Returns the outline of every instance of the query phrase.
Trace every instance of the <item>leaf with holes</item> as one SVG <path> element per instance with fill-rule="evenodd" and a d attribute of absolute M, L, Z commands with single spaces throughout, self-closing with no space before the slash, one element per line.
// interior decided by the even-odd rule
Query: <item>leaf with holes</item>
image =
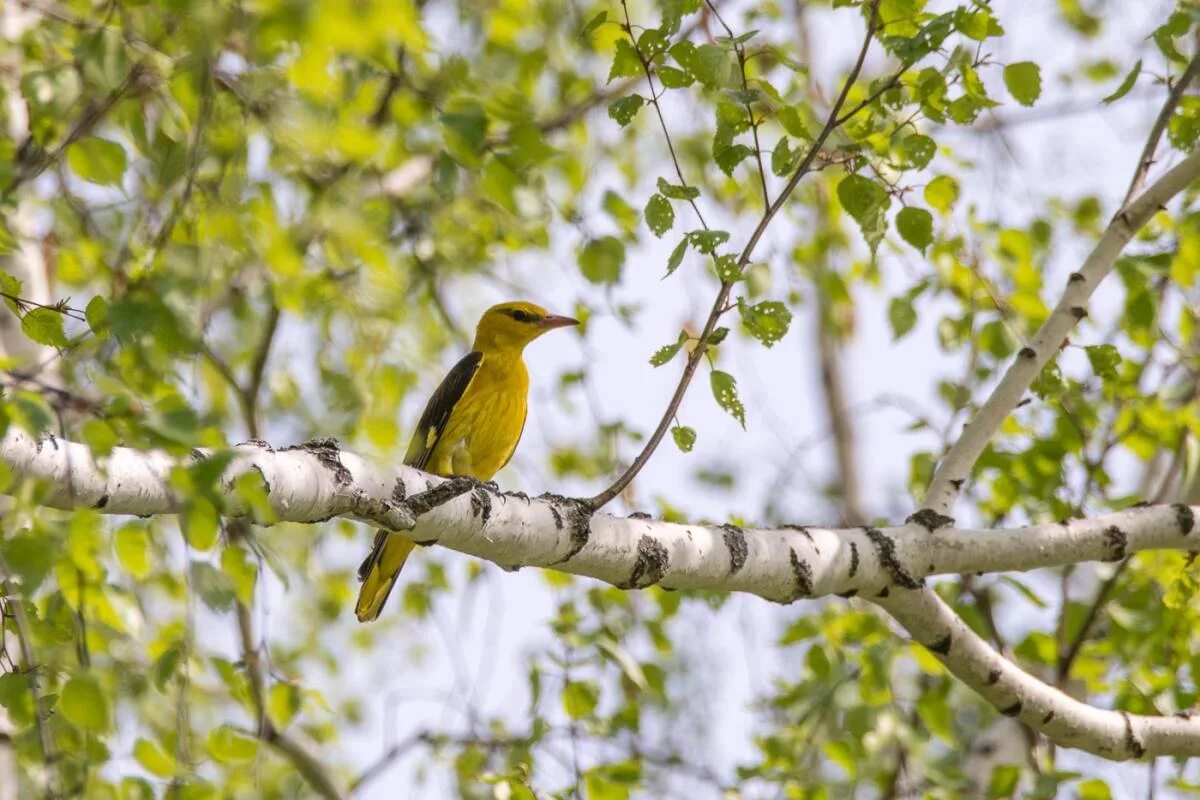
<path fill-rule="evenodd" d="M 686 185 L 672 184 L 660 177 L 657 182 L 658 191 L 664 196 L 673 200 L 693 200 L 700 196 L 700 189 Z"/>
<path fill-rule="evenodd" d="M 713 230 L 697 230 L 692 231 L 687 234 L 690 244 L 700 252 L 706 254 L 712 254 L 717 247 L 729 240 L 730 235 L 727 231 Z"/>
<path fill-rule="evenodd" d="M 669 200 L 659 194 L 655 194 L 648 201 L 644 211 L 644 218 L 648 226 L 656 237 L 660 237 L 673 227 L 675 216 L 674 212 Z"/>
<path fill-rule="evenodd" d="M 643 75 L 643 68 L 641 60 L 631 44 L 627 39 L 622 38 L 617 41 L 616 50 L 607 82 L 611 83 L 616 77 L 631 77 Z"/>
<path fill-rule="evenodd" d="M 781 301 L 765 301 L 752 305 L 747 304 L 743 298 L 738 298 L 738 309 L 744 326 L 751 334 L 765 345 L 771 347 L 786 335 L 793 315 Z"/>
<path fill-rule="evenodd" d="M 676 425 L 671 430 L 673 438 L 676 445 L 682 452 L 687 453 L 693 450 L 696 439 L 696 432 L 692 427 Z"/>
<path fill-rule="evenodd" d="M 615 101 L 608 106 L 608 116 L 623 127 L 629 124 L 645 102 L 639 94 L 634 94 Z"/>
<path fill-rule="evenodd" d="M 710 381 L 713 395 L 718 405 L 736 419 L 743 428 L 745 428 L 745 408 L 738 395 L 735 378 L 728 373 L 718 370 L 713 370 L 710 374 Z"/>
<path fill-rule="evenodd" d="M 688 333 L 681 331 L 676 342 L 659 348 L 650 359 L 650 364 L 655 367 L 661 366 L 667 363 L 674 358 L 688 338 Z"/>
<path fill-rule="evenodd" d="M 890 204 L 890 198 L 885 189 L 878 182 L 856 174 L 850 174 L 839 182 L 837 189 L 838 198 L 848 213 L 857 221 L 867 243 L 873 255 L 886 232 L 887 224 L 886 211 Z"/>

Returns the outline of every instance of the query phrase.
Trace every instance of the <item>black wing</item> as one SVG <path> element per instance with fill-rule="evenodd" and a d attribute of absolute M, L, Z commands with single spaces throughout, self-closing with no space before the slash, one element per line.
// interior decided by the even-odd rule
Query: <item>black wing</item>
<path fill-rule="evenodd" d="M 418 422 L 405 457 L 405 464 L 421 469 L 425 469 L 455 406 L 462 397 L 477 371 L 484 355 L 480 351 L 473 351 L 465 356 L 451 369 L 430 398 Z"/>

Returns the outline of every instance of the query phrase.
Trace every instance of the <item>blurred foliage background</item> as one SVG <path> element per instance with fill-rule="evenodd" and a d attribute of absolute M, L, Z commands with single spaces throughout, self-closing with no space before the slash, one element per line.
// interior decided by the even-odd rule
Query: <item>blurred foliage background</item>
<path fill-rule="evenodd" d="M 3 423 L 85 442 L 100 456 L 118 444 L 180 453 L 261 437 L 279 446 L 322 435 L 380 459 L 398 458 L 423 399 L 469 341 L 474 318 L 493 300 L 527 297 L 584 320 L 579 336 L 534 345 L 531 425 L 504 486 L 592 495 L 613 479 L 653 429 L 723 280 L 731 291 L 695 385 L 656 458 L 616 504 L 666 517 L 752 524 L 896 522 L 913 509 L 940 453 L 1057 298 L 1061 285 L 1119 205 L 1156 112 L 1195 54 L 1200 9 L 1190 2 L 872 2 L 489 0 L 4 0 L 0 8 L 0 251 L 3 263 Z M 354 569 L 372 533 L 346 521 L 262 529 L 220 521 L 218 475 L 201 463 L 174 476 L 185 509 L 177 518 L 117 519 L 38 508 L 39 488 L 10 473 L 0 536 L 0 798 L 301 797 L 625 798 L 1182 797 L 1200 793 L 1200 769 L 1181 761 L 1117 767 L 1048 747 L 980 701 L 866 603 L 827 600 L 786 607 L 703 593 L 627 592 L 550 572 L 512 574 L 444 552 L 422 552 L 384 621 L 364 628 L 353 621 Z M 1151 501 L 1190 499 L 1198 454 L 1196 293 L 1200 224 L 1193 193 L 1141 233 L 1081 326 L 980 462 L 959 518 L 987 526 L 1053 520 Z M 1196 708 L 1200 663 L 1196 570 L 1182 554 L 1160 553 L 1109 565 L 941 581 L 937 586 L 971 624 L 1027 669 L 1096 704 L 1161 715 Z M 745 266 L 735 256 L 817 140 L 873 21 L 870 49 L 830 135 Z M 1186 93 L 1168 122 L 1160 166 L 1200 136 L 1200 99 Z"/>

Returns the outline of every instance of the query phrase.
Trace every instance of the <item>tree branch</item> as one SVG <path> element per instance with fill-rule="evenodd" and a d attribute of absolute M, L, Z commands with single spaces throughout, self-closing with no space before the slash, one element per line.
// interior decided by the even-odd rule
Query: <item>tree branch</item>
<path fill-rule="evenodd" d="M 720 317 L 728 310 L 727 303 L 735 281 L 727 280 L 722 282 L 696 346 L 690 353 L 676 388 L 656 428 L 641 451 L 629 467 L 607 489 L 587 501 L 595 510 L 604 506 L 623 491 L 642 470 L 658 447 L 675 417 L 699 364 L 708 350 L 708 341 Z M 839 117 L 851 88 L 860 74 L 878 22 L 878 8 L 881 0 L 874 0 L 871 4 L 868 28 L 854 66 L 847 77 L 824 126 L 784 188 L 769 206 L 748 240 L 737 262 L 739 270 L 748 264 L 758 243 L 773 219 L 808 172 L 826 140 L 836 128 L 843 124 L 868 105 L 869 101 L 858 104 L 852 111 Z"/>
<path fill-rule="evenodd" d="M 319 440 L 277 451 L 260 442 L 239 445 L 222 454 L 200 451 L 180 460 L 162 452 L 115 448 L 99 465 L 85 445 L 52 438 L 37 440 L 12 426 L 0 442 L 0 460 L 19 475 L 48 481 L 40 502 L 58 508 L 92 507 L 103 513 L 149 515 L 175 512 L 181 507 L 168 482 L 171 471 L 208 458 L 229 457 L 221 486 L 255 472 L 264 482 L 273 521 L 320 522 L 339 515 L 386 527 L 424 544 L 439 544 L 507 567 L 534 566 L 598 578 L 628 590 L 649 587 L 747 592 L 781 603 L 836 594 L 872 596 L 946 660 L 947 665 L 987 698 L 1030 697 L 1029 707 L 1073 720 L 1070 725 L 1038 723 L 1033 712 L 1020 714 L 1022 721 L 1060 743 L 1108 756 L 1200 754 L 1200 716 L 1193 720 L 1131 718 L 1134 734 L 1123 750 L 1112 743 L 1110 712 L 1092 710 L 1043 686 L 980 641 L 949 651 L 927 632 L 941 630 L 958 640 L 965 625 L 929 591 L 902 593 L 903 601 L 886 599 L 899 589 L 918 589 L 930 575 L 1024 570 L 1097 560 L 1115 561 L 1146 549 L 1200 550 L 1200 532 L 1194 531 L 1200 506 L 1147 506 L 1089 519 L 1004 530 L 957 529 L 949 519 L 925 510 L 898 527 L 834 529 L 791 527 L 747 531 L 733 526 L 685 525 L 594 513 L 585 502 L 551 495 L 531 498 L 466 479 L 442 479 L 402 465 L 380 466 L 340 449 L 335 440 Z M 975 680 L 983 664 L 989 676 L 1003 662 L 1001 690 Z M 225 490 L 227 516 L 247 516 L 235 492 Z M 265 739 L 290 757 L 297 756 L 284 737 Z"/>
<path fill-rule="evenodd" d="M 1007 416 L 1016 408 L 1025 392 L 1043 368 L 1059 350 L 1069 332 L 1086 313 L 1088 300 L 1099 284 L 1110 272 L 1123 249 L 1138 231 L 1168 202 L 1200 177 L 1200 149 L 1191 154 L 1162 176 L 1135 200 L 1125 205 L 1111 221 L 1097 244 L 1078 271 L 1071 274 L 1064 294 L 1052 313 L 1027 346 L 1022 348 L 991 395 L 979 409 L 939 464 L 923 503 L 925 507 L 941 514 L 948 513 L 970 471 Z"/>
<path fill-rule="evenodd" d="M 952 673 L 1007 716 L 1014 717 L 1061 746 L 1078 748 L 1108 759 L 1151 758 L 1162 755 L 1191 756 L 1200 754 L 1200 716 L 1192 714 L 1154 717 L 1100 709 L 1077 700 L 1035 678 L 1006 659 L 977 635 L 937 594 L 929 590 L 910 591 L 902 589 L 875 600 L 911 632 L 919 631 L 918 641 L 938 657 Z"/>

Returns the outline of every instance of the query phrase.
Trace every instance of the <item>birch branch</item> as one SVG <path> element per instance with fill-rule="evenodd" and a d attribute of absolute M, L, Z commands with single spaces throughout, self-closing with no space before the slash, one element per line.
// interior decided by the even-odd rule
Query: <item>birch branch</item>
<path fill-rule="evenodd" d="M 1018 354 L 995 389 L 968 424 L 938 466 L 924 501 L 925 507 L 941 514 L 948 513 L 970 471 L 1007 416 L 1014 410 L 1033 381 L 1062 345 L 1071 329 L 1086 315 L 1088 300 L 1099 284 L 1109 273 L 1126 245 L 1165 204 L 1200 178 L 1200 150 L 1196 150 L 1159 178 L 1136 199 L 1126 205 L 1111 221 L 1097 244 L 1078 271 L 1071 274 L 1061 300 L 1036 335 Z"/>
<path fill-rule="evenodd" d="M 918 641 L 935 655 L 957 677 L 1005 714 L 1021 721 L 1059 745 L 1078 748 L 1111 760 L 1165 756 L 1194 756 L 1200 753 L 1200 713 L 1188 712 L 1162 718 L 1101 709 L 1079 701 L 1035 678 L 1001 655 L 973 631 L 937 594 L 929 590 L 899 591 L 875 600 L 911 632 L 919 632 Z"/>
<path fill-rule="evenodd" d="M 181 459 L 162 452 L 118 448 L 97 460 L 85 445 L 49 437 L 40 440 L 12 427 L 0 441 L 0 460 L 17 475 L 46 482 L 38 502 L 61 509 L 94 508 L 106 514 L 152 515 L 178 512 L 182 503 L 169 486 L 172 472 L 211 458 L 229 458 L 221 479 L 224 488 L 250 472 L 262 478 L 273 518 L 257 522 L 320 522 L 339 515 L 390 528 L 422 544 L 438 544 L 514 569 L 520 566 L 544 567 L 600 579 L 627 590 L 648 587 L 748 592 L 781 603 L 826 596 L 863 594 L 879 602 L 977 691 L 1008 709 L 1016 697 L 1022 704 L 1021 719 L 1057 742 L 1114 758 L 1148 755 L 1200 754 L 1200 720 L 1148 718 L 1130 717 L 1135 746 L 1112 738 L 1113 712 L 1095 710 L 1060 695 L 966 634 L 966 626 L 928 590 L 919 591 L 926 576 L 1025 570 L 1089 561 L 1117 561 L 1139 551 L 1167 548 L 1200 552 L 1200 531 L 1195 530 L 1200 507 L 1180 505 L 1142 507 L 1088 519 L 1002 530 L 957 529 L 950 518 L 925 510 L 896 527 L 742 529 L 732 525 L 668 524 L 642 515 L 619 517 L 592 511 L 587 502 L 551 495 L 534 498 L 465 479 L 444 479 L 401 465 L 379 465 L 340 449 L 335 440 L 323 439 L 276 451 L 263 442 L 248 442 L 223 453 L 198 450 Z M 247 516 L 234 491 L 222 491 L 227 516 Z M 1054 725 L 1034 718 L 1050 711 L 1061 720 Z M 942 646 L 947 635 L 962 647 Z"/>

